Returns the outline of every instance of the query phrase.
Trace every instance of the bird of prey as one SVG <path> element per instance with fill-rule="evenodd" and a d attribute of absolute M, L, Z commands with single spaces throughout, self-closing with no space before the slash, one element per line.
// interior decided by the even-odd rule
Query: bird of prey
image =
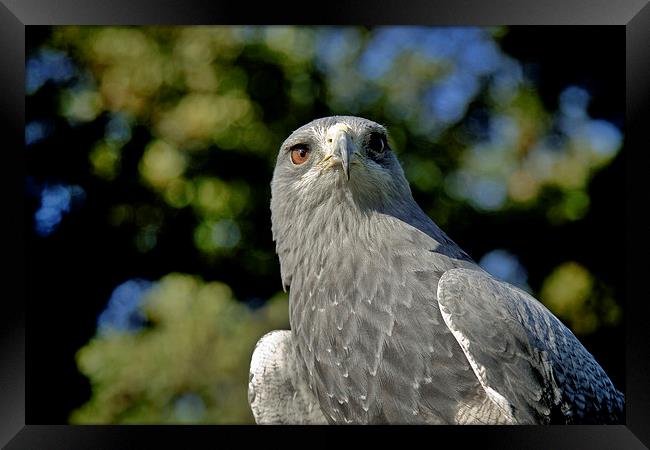
<path fill-rule="evenodd" d="M 283 287 L 289 290 L 290 330 L 274 331 L 261 338 L 252 355 L 249 383 L 249 402 L 257 423 L 328 424 L 533 424 L 622 423 L 624 398 L 592 355 L 556 317 L 531 295 L 488 274 L 449 238 L 416 204 L 402 169 L 389 144 L 386 129 L 373 121 L 349 115 L 316 119 L 293 132 L 281 146 L 273 176 L 271 207 L 273 236 L 280 262 Z"/>

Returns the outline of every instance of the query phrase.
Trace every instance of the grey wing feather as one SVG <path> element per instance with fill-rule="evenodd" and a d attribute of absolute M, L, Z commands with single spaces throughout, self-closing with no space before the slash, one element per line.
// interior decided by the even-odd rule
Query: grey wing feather
<path fill-rule="evenodd" d="M 326 424 L 327 422 L 320 409 L 318 402 L 304 382 L 297 377 L 293 347 L 291 343 L 291 332 L 286 330 L 278 330 L 266 334 L 258 342 L 252 356 L 250 368 L 248 396 L 249 404 L 257 424 Z"/>
<path fill-rule="evenodd" d="M 444 273 L 438 284 L 438 299 L 443 319 L 460 345 L 488 396 L 518 423 L 620 423 L 623 419 L 623 395 L 617 391 L 604 371 L 577 339 L 549 310 L 527 293 L 513 286 L 495 279 L 485 272 L 468 269 L 453 269 Z"/>

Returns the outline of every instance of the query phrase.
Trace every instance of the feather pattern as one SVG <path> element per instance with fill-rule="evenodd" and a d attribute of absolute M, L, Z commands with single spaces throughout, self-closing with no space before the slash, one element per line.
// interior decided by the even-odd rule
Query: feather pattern
<path fill-rule="evenodd" d="M 600 366 L 561 322 L 529 295 L 495 279 L 478 267 L 415 203 L 400 164 L 390 149 L 370 159 L 363 145 L 370 133 L 387 133 L 382 126 L 362 118 L 339 116 L 316 120 L 296 130 L 281 147 L 271 187 L 272 231 L 280 261 L 283 286 L 290 291 L 289 309 L 291 332 L 284 335 L 279 353 L 255 367 L 281 367 L 282 378 L 308 403 L 318 405 L 319 419 L 336 424 L 359 423 L 492 424 L 527 423 L 613 423 L 621 421 L 624 400 Z M 311 150 L 308 163 L 293 165 L 287 154 L 296 143 Z M 295 421 L 301 405 L 288 407 L 280 421 Z M 255 384 L 255 392 L 264 391 L 266 383 Z M 342 165 L 349 159 L 349 181 Z"/>
<path fill-rule="evenodd" d="M 486 273 L 465 269 L 454 269 L 445 273 L 438 284 L 438 296 L 443 318 L 458 340 L 484 386 L 497 392 L 506 399 L 517 423 L 617 423 L 623 420 L 623 395 L 617 391 L 601 367 L 570 331 L 540 303 L 527 293 L 513 286 L 495 279 Z"/>

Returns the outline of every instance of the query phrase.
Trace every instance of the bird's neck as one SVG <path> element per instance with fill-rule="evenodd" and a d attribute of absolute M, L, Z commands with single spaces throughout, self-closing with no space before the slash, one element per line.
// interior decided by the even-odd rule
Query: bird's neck
<path fill-rule="evenodd" d="M 363 255 L 389 239 L 393 240 L 402 235 L 414 232 L 428 236 L 430 249 L 442 245 L 456 246 L 419 207 L 410 194 L 399 201 L 383 204 L 376 204 L 370 207 L 361 203 L 348 191 L 340 190 L 323 199 L 320 203 L 307 207 L 296 202 L 284 202 L 286 209 L 278 212 L 283 221 L 273 220 L 273 233 L 281 265 L 282 278 L 285 288 L 290 286 L 294 277 L 302 273 L 321 270 L 323 266 L 334 264 L 330 260 L 342 254 L 354 253 L 356 257 L 363 259 Z"/>

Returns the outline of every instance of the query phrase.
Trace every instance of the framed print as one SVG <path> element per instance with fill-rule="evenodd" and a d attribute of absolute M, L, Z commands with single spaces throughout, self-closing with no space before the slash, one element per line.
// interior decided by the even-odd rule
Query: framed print
<path fill-rule="evenodd" d="M 645 192 L 643 180 L 648 98 L 650 8 L 645 1 L 627 1 L 615 7 L 587 2 L 427 2 L 338 5 L 302 11 L 276 4 L 255 8 L 223 2 L 57 2 L 3 0 L 0 10 L 4 128 L 10 187 L 6 308 L 2 316 L 2 443 L 9 448 L 117 448 L 247 439 L 247 433 L 320 432 L 324 428 L 297 424 L 374 424 L 377 436 L 399 433 L 502 448 L 648 448 L 650 437 L 647 305 L 644 294 Z M 366 432 L 364 427 L 333 427 L 328 433 Z M 254 423 L 290 425 L 285 427 L 253 427 Z"/>

